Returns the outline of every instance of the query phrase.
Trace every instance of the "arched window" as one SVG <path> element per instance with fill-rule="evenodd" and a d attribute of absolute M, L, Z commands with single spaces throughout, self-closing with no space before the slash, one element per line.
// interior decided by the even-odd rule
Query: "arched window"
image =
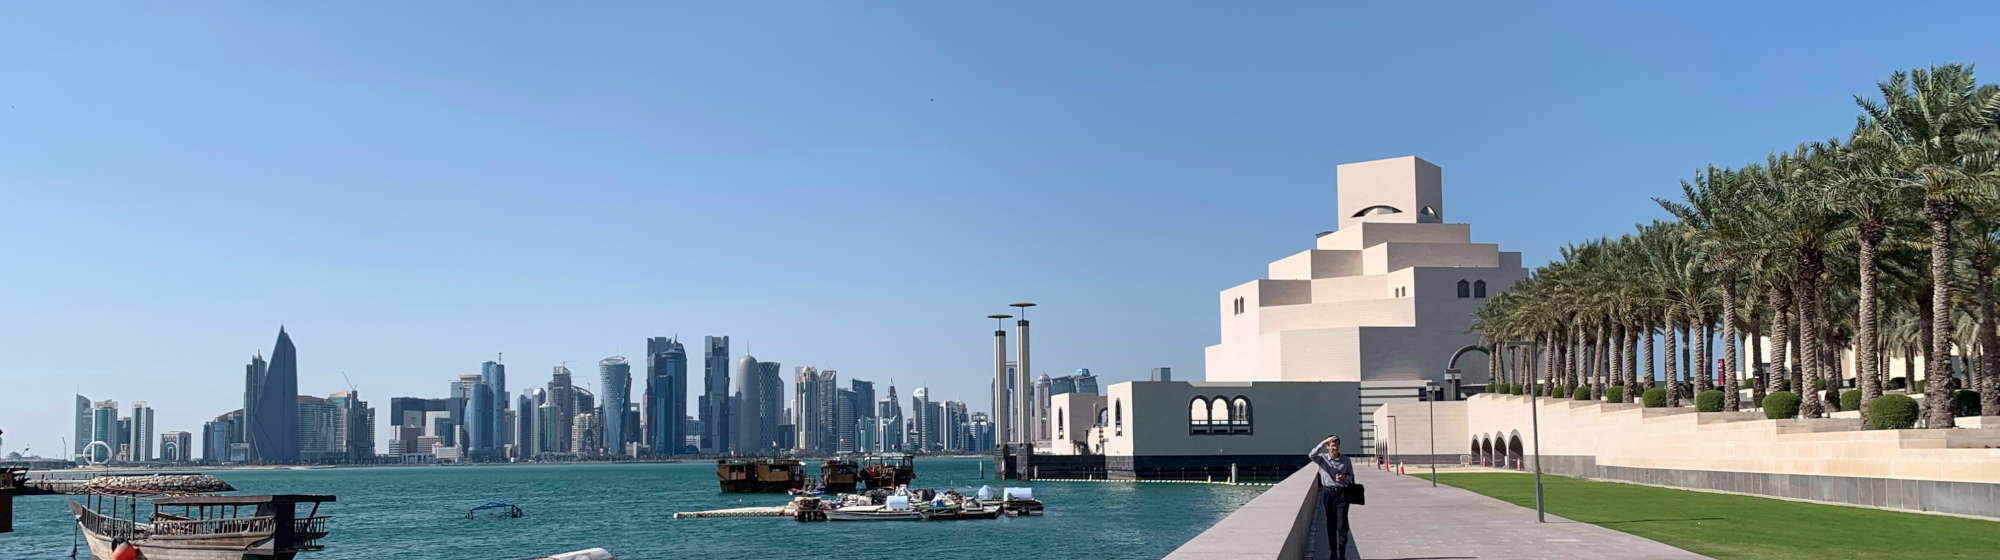
<path fill-rule="evenodd" d="M 1227 400 L 1223 397 L 1218 396 L 1209 401 L 1211 425 L 1215 427 L 1213 431 L 1226 434 L 1233 422 L 1230 409 Z"/>
<path fill-rule="evenodd" d="M 1238 433 L 1251 433 L 1252 421 L 1250 402 L 1246 397 L 1238 396 L 1232 402 L 1233 413 L 1231 417 L 1234 422 L 1232 431 Z"/>
<path fill-rule="evenodd" d="M 1431 206 L 1426 205 L 1421 208 L 1419 212 L 1419 221 L 1428 223 L 1441 221 L 1441 213 Z"/>
<path fill-rule="evenodd" d="M 1056 408 L 1056 439 L 1066 439 L 1064 432 L 1065 432 L 1065 416 L 1063 408 Z"/>
<path fill-rule="evenodd" d="M 1122 401 L 1114 401 L 1114 415 L 1113 419 L 1114 423 L 1114 435 L 1122 435 Z"/>
<path fill-rule="evenodd" d="M 1391 206 L 1385 205 L 1376 205 L 1362 209 L 1351 216 L 1357 218 L 1372 215 L 1395 214 L 1401 213 L 1401 210 Z"/>
<path fill-rule="evenodd" d="M 1109 409 L 1105 408 L 1099 408 L 1095 416 L 1096 420 L 1094 426 L 1100 428 L 1109 425 Z"/>
<path fill-rule="evenodd" d="M 1487 298 L 1487 287 L 1484 280 L 1479 280 L 1473 283 L 1473 297 L 1478 298 Z"/>
<path fill-rule="evenodd" d="M 1209 408 L 1206 400 L 1201 397 L 1195 397 L 1191 400 L 1189 411 L 1190 416 L 1189 423 L 1189 434 L 1208 434 L 1210 422 Z"/>
<path fill-rule="evenodd" d="M 1466 298 L 1470 297 L 1470 284 L 1468 281 L 1461 279 L 1456 283 L 1457 291 L 1457 297 L 1462 298 Z"/>

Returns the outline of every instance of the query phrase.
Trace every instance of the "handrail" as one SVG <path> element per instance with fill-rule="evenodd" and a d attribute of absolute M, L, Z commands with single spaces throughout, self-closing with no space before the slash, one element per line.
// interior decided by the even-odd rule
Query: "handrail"
<path fill-rule="evenodd" d="M 1311 529 L 1316 509 L 1317 467 L 1308 464 L 1167 555 L 1168 560 L 1196 560 L 1214 558 L 1274 558 L 1294 559 L 1310 554 L 1315 545 Z"/>
<path fill-rule="evenodd" d="M 238 534 L 267 534 L 275 531 L 275 519 L 269 515 L 252 517 L 193 520 L 164 520 L 154 521 L 151 533 L 155 535 L 215 535 Z"/>

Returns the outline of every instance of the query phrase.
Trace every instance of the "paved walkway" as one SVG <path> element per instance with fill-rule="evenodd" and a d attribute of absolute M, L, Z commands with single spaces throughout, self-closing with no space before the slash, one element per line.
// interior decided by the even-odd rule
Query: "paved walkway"
<path fill-rule="evenodd" d="M 1471 559 L 1698 559 L 1706 557 L 1629 534 L 1549 515 L 1547 523 L 1535 523 L 1535 511 L 1444 484 L 1432 489 L 1428 477 L 1393 475 L 1357 461 L 1358 480 L 1367 487 L 1369 505 L 1352 507 L 1350 523 L 1361 555 L 1368 560 Z"/>

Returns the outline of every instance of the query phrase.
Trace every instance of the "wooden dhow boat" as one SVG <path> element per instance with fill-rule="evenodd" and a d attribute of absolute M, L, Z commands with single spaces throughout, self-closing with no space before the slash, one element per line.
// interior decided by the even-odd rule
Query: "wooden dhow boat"
<path fill-rule="evenodd" d="M 888 455 L 872 455 L 862 458 L 860 477 L 862 483 L 869 489 L 892 489 L 911 483 L 915 478 L 913 456 L 908 454 L 890 454 Z"/>
<path fill-rule="evenodd" d="M 728 458 L 717 461 L 717 477 L 722 492 L 754 493 L 782 493 L 805 487 L 805 477 L 801 461 L 796 459 L 761 459 Z"/>
<path fill-rule="evenodd" d="M 74 497 L 68 503 L 93 560 L 113 560 L 121 548 L 129 547 L 145 560 L 292 560 L 299 552 L 323 550 L 320 540 L 328 536 L 328 517 L 319 515 L 319 505 L 336 501 L 332 495 L 188 495 L 147 497 L 88 494 L 80 504 Z M 299 514 L 298 505 L 312 505 L 304 515 Z"/>
<path fill-rule="evenodd" d="M 852 492 L 856 490 L 859 482 L 859 470 L 856 462 L 850 459 L 835 458 L 823 461 L 821 465 L 821 472 L 817 489 L 827 492 Z"/>

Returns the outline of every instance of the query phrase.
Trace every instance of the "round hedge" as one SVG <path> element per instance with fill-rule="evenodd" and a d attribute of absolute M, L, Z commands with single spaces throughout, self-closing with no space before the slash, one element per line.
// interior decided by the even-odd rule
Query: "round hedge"
<path fill-rule="evenodd" d="M 1699 393 L 1695 398 L 1696 407 L 1698 412 L 1718 412 L 1722 410 L 1724 394 L 1720 391 L 1711 389 Z"/>
<path fill-rule="evenodd" d="M 1621 403 L 1625 402 L 1624 395 L 1624 388 L 1621 386 L 1613 386 L 1605 389 L 1605 398 L 1606 402 Z"/>
<path fill-rule="evenodd" d="M 1868 422 L 1873 429 L 1907 429 L 1913 427 L 1917 421 L 1919 408 L 1915 400 L 1905 395 L 1895 394 L 1886 394 L 1867 402 Z"/>
<path fill-rule="evenodd" d="M 1590 400 L 1590 392 L 1588 387 L 1583 386 L 1579 386 L 1574 389 L 1571 399 L 1581 401 Z"/>
<path fill-rule="evenodd" d="M 1841 393 L 1839 399 L 1839 406 L 1841 411 L 1849 411 L 1860 410 L 1861 400 L 1861 392 L 1858 390 L 1849 390 Z"/>
<path fill-rule="evenodd" d="M 1651 408 L 1658 408 L 1666 406 L 1666 391 L 1662 388 L 1655 387 L 1648 389 L 1642 393 L 1641 397 L 1644 407 Z"/>
<path fill-rule="evenodd" d="M 1794 393 L 1787 391 L 1776 391 L 1767 395 L 1762 404 L 1765 416 L 1770 419 L 1785 419 L 1797 416 L 1801 401 L 1800 397 Z"/>
<path fill-rule="evenodd" d="M 1954 416 L 1979 416 L 1981 410 L 1978 391 L 1960 390 L 1952 394 L 1951 404 Z"/>

